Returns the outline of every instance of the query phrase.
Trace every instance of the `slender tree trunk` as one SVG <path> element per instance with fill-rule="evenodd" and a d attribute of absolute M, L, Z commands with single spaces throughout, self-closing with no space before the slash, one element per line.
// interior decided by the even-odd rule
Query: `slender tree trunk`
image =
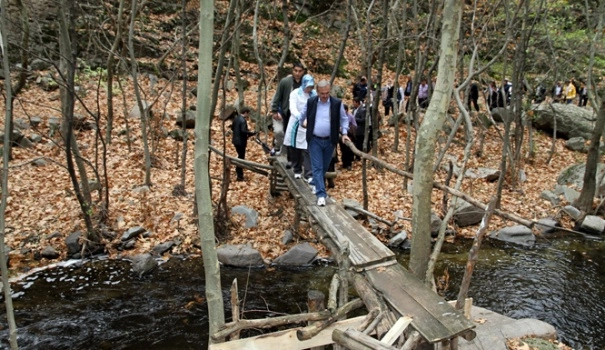
<path fill-rule="evenodd" d="M 428 265 L 431 239 L 430 232 L 431 196 L 433 178 L 433 170 L 435 154 L 435 147 L 438 133 L 444 122 L 449 104 L 454 83 L 454 75 L 457 59 L 457 48 L 462 10 L 462 3 L 456 0 L 445 0 L 441 33 L 441 43 L 439 64 L 436 88 L 421 126 L 418 132 L 414 169 L 412 222 L 413 232 L 412 248 L 410 260 L 410 269 L 419 279 L 424 279 Z"/>
<path fill-rule="evenodd" d="M 585 171 L 583 180 L 584 182 L 580 196 L 574 204 L 577 208 L 587 213 L 592 212 L 593 201 L 596 190 L 596 174 L 600 156 L 600 152 L 599 149 L 601 136 L 605 127 L 605 96 L 602 96 L 601 101 L 601 105 L 598 112 L 596 124 L 591 137 L 586 163 Z"/>
<path fill-rule="evenodd" d="M 107 63 L 107 115 L 106 138 L 108 144 L 111 144 L 112 140 L 113 121 L 114 117 L 113 104 L 113 84 L 115 64 L 115 57 L 117 52 L 123 43 L 122 39 L 123 21 L 123 13 L 125 5 L 125 0 L 120 0 L 117 18 L 116 16 L 115 25 L 116 35 L 108 56 Z"/>
<path fill-rule="evenodd" d="M 5 242 L 6 229 L 6 222 L 5 217 L 9 192 L 8 183 L 10 150 L 11 146 L 11 127 L 13 118 L 12 103 L 5 103 L 5 124 L 2 155 L 3 159 L 2 169 L 1 186 L 0 221 L 0 261 L 1 281 L 2 281 L 7 318 L 9 329 L 9 343 L 12 350 L 18 349 L 17 334 L 17 328 L 14 315 L 14 310 L 9 279 L 8 277 L 9 273 L 7 263 L 7 250 Z M 3 74 L 5 78 L 4 86 L 6 91 L 6 101 L 12 101 L 12 92 L 10 71 L 9 66 L 7 38 L 7 1 L 1 1 L 0 6 L 0 46 L 2 57 Z"/>
<path fill-rule="evenodd" d="M 187 162 L 186 164 L 188 133 L 186 127 L 187 105 L 187 71 L 186 58 L 188 43 L 186 27 L 186 8 L 187 0 L 181 0 L 182 12 L 182 47 L 181 56 L 182 69 L 182 97 L 181 110 L 183 139 L 182 146 L 181 162 L 180 187 L 181 192 L 177 191 L 180 194 L 186 194 L 185 185 Z M 238 0 L 231 0 L 236 1 Z"/>
<path fill-rule="evenodd" d="M 336 60 L 330 79 L 330 85 L 333 86 L 333 83 L 337 75 L 344 53 L 349 35 L 350 29 L 351 24 L 352 0 L 347 0 L 346 6 L 347 10 L 346 11 L 347 15 L 345 27 L 343 31 L 343 37 L 339 49 L 339 53 Z"/>
<path fill-rule="evenodd" d="M 220 52 L 218 58 L 217 69 L 214 76 L 214 80 L 207 80 L 209 81 L 213 81 L 213 85 L 211 105 L 211 116 L 214 115 L 217 103 L 218 97 L 218 92 L 222 79 L 225 55 L 227 49 L 229 38 L 231 34 L 230 28 L 232 23 L 232 18 L 236 4 L 237 4 L 238 0 L 230 0 L 230 5 L 226 17 L 221 39 L 220 45 Z"/>
<path fill-rule="evenodd" d="M 75 31 L 74 4 L 73 0 L 62 0 L 61 5 L 62 10 L 59 19 L 59 25 L 60 29 L 59 42 L 61 56 L 60 67 L 61 75 L 64 80 L 61 86 L 61 108 L 64 122 L 65 144 L 67 167 L 73 187 L 81 209 L 87 230 L 87 240 L 94 242 L 98 242 L 99 240 L 94 229 L 91 216 L 92 212 L 91 202 L 83 196 L 83 191 L 86 191 L 87 179 L 81 178 L 82 187 L 85 189 L 81 190 L 75 171 L 73 158 L 76 157 L 76 164 L 81 164 L 82 162 L 77 150 L 77 143 L 73 134 L 73 122 L 75 98 L 74 86 L 76 63 L 75 49 L 72 45 L 75 38 Z"/>
<path fill-rule="evenodd" d="M 399 81 L 403 68 L 403 62 L 406 55 L 405 52 L 405 40 L 404 42 L 407 16 L 407 0 L 403 0 L 400 8 L 392 8 L 393 13 L 394 12 L 401 10 L 402 16 L 402 25 L 399 29 L 397 63 L 395 79 L 395 87 L 394 115 L 394 139 L 393 150 L 397 152 L 399 145 L 399 114 L 402 113 L 399 108 L 399 103 L 403 106 L 402 102 L 404 98 L 404 94 L 401 94 L 401 101 L 397 98 L 399 89 Z M 398 0 L 396 4 L 400 4 Z"/>
<path fill-rule="evenodd" d="M 282 0 L 282 5 L 283 27 L 283 32 L 284 38 L 281 57 L 278 63 L 277 71 L 279 76 L 281 76 L 280 72 L 283 68 L 288 54 L 290 43 L 290 28 L 288 14 L 289 7 L 288 4 L 288 0 Z"/>
<path fill-rule="evenodd" d="M 201 0 L 200 5 L 200 13 L 199 30 L 200 36 L 198 54 L 198 63 L 199 61 L 197 111 L 195 127 L 195 160 L 194 164 L 195 176 L 195 190 L 201 243 L 205 275 L 205 292 L 208 305 L 209 323 L 209 344 L 217 343 L 211 337 L 225 324 L 219 265 L 216 251 L 212 201 L 210 188 L 209 165 L 209 142 L 211 115 L 210 82 L 212 78 L 212 54 L 214 23 L 214 0 Z"/>
<path fill-rule="evenodd" d="M 138 107 L 140 112 L 142 138 L 144 150 L 145 172 L 145 179 L 144 184 L 148 186 L 152 186 L 151 179 L 151 159 L 148 141 L 148 132 L 147 132 L 149 117 L 151 106 L 146 102 L 144 106 L 141 94 L 138 79 L 138 70 L 136 58 L 134 52 L 134 46 L 133 42 L 134 38 L 134 30 L 137 8 L 137 0 L 132 0 L 130 24 L 128 39 L 128 46 L 131 62 L 131 72 L 133 79 L 133 84 Z"/>

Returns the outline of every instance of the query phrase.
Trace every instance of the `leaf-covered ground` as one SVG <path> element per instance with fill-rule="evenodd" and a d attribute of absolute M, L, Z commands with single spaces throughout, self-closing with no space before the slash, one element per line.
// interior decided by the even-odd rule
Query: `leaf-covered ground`
<path fill-rule="evenodd" d="M 188 143 L 186 182 L 187 196 L 173 196 L 172 191 L 180 182 L 180 156 L 182 143 L 162 136 L 165 132 L 176 128 L 175 121 L 180 109 L 178 94 L 181 88 L 177 85 L 163 89 L 168 82 L 162 81 L 152 89 L 145 80 L 143 85 L 150 101 L 159 93 L 155 107 L 150 138 L 153 151 L 152 187 L 147 191 L 136 191 L 144 182 L 144 160 L 139 120 L 124 117 L 134 105 L 135 97 L 126 89 L 126 109 L 121 105 L 121 96 L 116 97 L 116 119 L 112 143 L 107 147 L 110 203 L 107 226 L 118 235 L 113 241 L 107 241 L 108 252 L 114 257 L 148 251 L 156 245 L 168 240 L 178 241 L 173 254 L 199 254 L 199 239 L 193 212 L 193 142 Z M 6 214 L 6 242 L 11 249 L 11 268 L 17 273 L 48 261 L 35 259 L 35 255 L 49 244 L 66 256 L 64 240 L 67 235 L 84 227 L 78 204 L 65 167 L 65 155 L 57 133 L 50 137 L 49 119 L 59 116 L 58 92 L 44 92 L 32 83 L 19 97 L 15 110 L 15 118 L 20 119 L 37 116 L 43 120 L 39 128 L 25 131 L 26 136 L 35 133 L 43 135 L 43 140 L 32 148 L 13 148 L 14 160 L 10 163 L 8 208 Z M 271 198 L 267 177 L 246 171 L 246 182 L 231 182 L 227 198 L 228 206 L 245 205 L 259 211 L 258 227 L 243 229 L 243 216 L 232 216 L 231 233 L 219 243 L 251 243 L 267 259 L 272 260 L 290 248 L 280 243 L 284 230 L 291 229 L 294 215 L 293 200 L 286 194 Z M 536 158 L 522 165 L 528 180 L 514 190 L 507 185 L 503 192 L 502 209 L 529 219 L 558 215 L 558 210 L 539 197 L 542 190 L 555 187 L 557 174 L 569 164 L 585 161 L 585 155 L 566 150 L 562 140 L 555 141 L 555 153 L 550 164 L 546 164 L 552 141 L 549 136 L 536 132 Z M 412 198 L 403 186 L 403 178 L 392 173 L 368 167 L 369 211 L 389 220 L 395 220 L 395 211 L 402 210 L 405 217 L 411 218 Z M 350 171 L 338 168 L 336 188 L 329 190 L 329 195 L 338 200 L 349 198 L 362 202 L 361 163 L 356 161 Z M 402 125 L 399 130 L 400 144 L 398 151 L 393 150 L 394 129 L 383 124 L 378 153 L 380 158 L 402 169 L 405 162 L 406 126 Z M 502 141 L 492 127 L 488 131 L 482 157 L 471 157 L 468 168 L 486 167 L 497 168 L 500 162 Z M 97 166 L 102 162 L 102 149 L 94 131 L 75 131 L 84 157 Z M 465 179 L 462 188 L 465 193 L 486 203 L 495 192 L 496 184 L 480 180 Z M 117 249 L 120 235 L 132 226 L 142 226 L 153 234 L 149 238 L 138 238 L 135 250 L 121 251 Z M 222 159 L 213 153 L 211 159 L 213 199 L 217 200 L 221 185 Z M 249 142 L 247 159 L 267 164 L 266 156 L 259 145 Z M 447 153 L 460 162 L 463 156 L 463 135 L 461 131 Z M 216 117 L 212 125 L 212 144 L 222 150 L 222 125 Z M 82 84 L 88 102 L 96 101 L 95 82 L 91 80 Z M 435 212 L 441 213 L 441 192 L 434 190 L 432 194 Z M 296 237 L 313 240 L 313 235 L 304 225 Z M 399 220 L 396 229 L 411 232 L 411 222 Z M 492 229 L 513 224 L 496 217 L 492 222 Z M 473 227 L 457 229 L 459 236 L 470 236 L 475 232 Z M 125 133 L 127 120 L 132 140 L 130 152 Z M 447 172 L 440 170 L 435 173 L 436 181 L 444 181 Z M 33 160 L 44 157 L 47 166 L 35 166 Z M 227 137 L 227 153 L 236 156 L 235 150 Z M 101 115 L 106 116 L 103 94 L 100 99 Z M 255 92 L 248 91 L 248 101 L 255 101 Z M 388 240 L 388 230 L 383 230 L 379 237 Z M 172 220 L 176 213 L 184 213 L 178 222 Z M 79 103 L 75 113 L 86 114 Z M 189 104 L 195 104 L 194 96 L 189 96 Z M 96 178 L 89 166 L 89 177 Z M 328 254 L 323 247 L 316 245 L 324 254 Z M 92 198 L 99 199 L 95 191 Z"/>
<path fill-rule="evenodd" d="M 199 254 L 199 235 L 193 212 L 193 132 L 189 137 L 185 187 L 187 196 L 173 196 L 173 188 L 180 183 L 181 165 L 180 160 L 182 143 L 163 136 L 175 127 L 175 119 L 180 114 L 182 82 L 172 83 L 162 78 L 152 86 L 145 74 L 140 81 L 145 100 L 154 102 L 149 138 L 153 154 L 152 187 L 147 191 L 139 191 L 145 176 L 143 149 L 139 120 L 128 118 L 129 111 L 136 105 L 131 78 L 122 78 L 122 88 L 113 83 L 117 93 L 113 100 L 115 117 L 112 143 L 107 146 L 107 168 L 110 201 L 107 224 L 108 229 L 116 233 L 116 238 L 105 242 L 110 256 L 115 257 L 150 251 L 157 244 L 170 240 L 178 242 L 171 254 Z M 36 259 L 37 253 L 50 244 L 66 257 L 65 238 L 72 232 L 85 229 L 79 207 L 65 167 L 65 155 L 58 133 L 51 134 L 49 122 L 52 117 L 60 117 L 59 91 L 46 92 L 34 83 L 35 74 L 14 105 L 15 119 L 22 119 L 37 116 L 43 120 L 39 128 L 26 130 L 25 135 L 36 133 L 43 136 L 43 140 L 32 148 L 14 148 L 9 174 L 9 195 L 6 216 L 6 242 L 10 248 L 11 270 L 18 273 L 50 261 Z M 289 195 L 270 197 L 267 177 L 246 171 L 247 182 L 231 182 L 227 198 L 228 206 L 245 205 L 259 211 L 258 227 L 243 229 L 243 216 L 233 216 L 229 224 L 230 232 L 219 243 L 250 243 L 267 259 L 271 260 L 291 248 L 281 243 L 283 232 L 291 227 L 294 216 L 294 203 Z M 534 136 L 536 157 L 522 165 L 528 180 L 514 189 L 507 185 L 503 192 L 502 209 L 529 219 L 558 215 L 559 210 L 540 198 L 541 190 L 554 188 L 558 173 L 569 164 L 585 161 L 585 155 L 566 150 L 562 139 L 555 142 L 555 153 L 550 164 L 546 163 L 553 139 L 537 132 Z M 405 217 L 411 218 L 412 199 L 398 175 L 369 167 L 368 174 L 369 211 L 389 220 L 395 220 L 395 211 L 401 210 Z M 329 49 L 327 43 L 340 43 L 339 32 L 334 30 L 321 33 L 322 40 L 312 39 L 308 25 L 292 23 L 292 45 L 301 48 L 301 60 L 307 65 L 317 81 L 328 76 L 315 74 L 312 69 L 322 60 L 334 60 L 337 45 Z M 98 76 L 89 72 L 78 76 L 79 94 L 87 108 L 100 114 L 103 136 L 107 118 L 106 83 L 98 84 Z M 336 188 L 329 190 L 329 195 L 338 200 L 349 198 L 362 202 L 361 163 L 355 162 L 351 171 L 338 169 Z M 383 136 L 379 141 L 378 156 L 403 170 L 405 162 L 406 125 L 400 125 L 398 150 L 393 150 L 394 129 L 382 124 Z M 491 127 L 486 134 L 482 157 L 471 157 L 468 167 L 498 168 L 501 156 L 502 141 L 495 129 Z M 103 174 L 101 165 L 103 150 L 94 131 L 75 131 L 83 156 Z M 354 62 L 362 62 L 361 54 L 352 41 L 345 54 L 350 79 L 337 78 L 335 84 L 346 90 L 345 103 L 351 103 L 350 85 L 360 68 Z M 245 103 L 255 109 L 260 84 L 257 64 L 242 62 L 241 69 L 251 86 L 245 91 Z M 496 190 L 496 184 L 472 179 L 465 179 L 462 188 L 465 193 L 486 203 Z M 134 250 L 120 251 L 119 239 L 124 231 L 133 226 L 141 226 L 151 232 L 151 236 L 138 238 Z M 222 159 L 212 152 L 210 160 L 214 203 L 218 200 L 222 174 Z M 222 124 L 216 117 L 212 123 L 211 142 L 216 148 L 223 149 Z M 459 162 L 463 159 L 464 136 L 461 131 L 447 153 Z M 266 156 L 259 145 L 249 142 L 247 159 L 267 164 Z M 280 29 L 279 25 L 261 20 L 259 34 L 267 36 Z M 266 97 L 262 97 L 262 114 L 266 113 L 266 103 L 272 98 L 277 81 L 270 81 Z M 296 236 L 297 240 L 313 240 L 313 233 L 303 226 Z M 432 191 L 435 212 L 441 213 L 441 192 Z M 411 222 L 400 219 L 394 229 L 411 232 Z M 490 229 L 515 224 L 495 217 Z M 225 104 L 233 103 L 237 98 L 237 91 L 226 91 Z M 459 236 L 472 237 L 475 228 L 457 229 Z M 83 105 L 77 102 L 76 113 L 91 119 Z M 444 182 L 447 172 L 439 169 L 435 174 L 435 180 Z M 266 77 L 276 77 L 276 66 L 268 66 Z M 236 156 L 235 150 L 227 137 L 226 153 Z M 47 166 L 35 166 L 33 160 L 45 158 Z M 187 106 L 196 105 L 195 96 L 188 94 Z M 381 230 L 379 237 L 385 240 L 389 238 L 389 231 Z M 314 243 L 324 256 L 330 254 L 321 246 Z M 87 169 L 90 178 L 96 178 L 90 165 Z M 172 220 L 177 212 L 183 214 L 179 221 Z M 274 50 L 273 54 L 279 57 L 279 45 L 275 45 Z M 189 82 L 188 91 L 195 87 L 195 82 Z M 172 67 L 179 67 L 178 61 L 172 61 Z M 220 99 L 215 115 L 219 114 L 221 103 Z M 129 148 L 127 126 L 132 142 Z M 413 132 L 410 136 L 412 144 L 416 136 Z M 4 109 L 4 100 L 0 100 L 0 108 Z M 48 72 L 37 72 L 41 77 Z M 234 168 L 230 177 L 235 178 Z M 93 199 L 99 198 L 95 191 Z"/>

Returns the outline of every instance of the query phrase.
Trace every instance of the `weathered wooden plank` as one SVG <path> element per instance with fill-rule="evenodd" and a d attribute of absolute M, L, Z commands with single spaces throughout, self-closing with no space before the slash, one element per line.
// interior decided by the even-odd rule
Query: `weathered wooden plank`
<path fill-rule="evenodd" d="M 375 237 L 366 230 L 362 225 L 346 214 L 343 214 L 344 210 L 340 205 L 329 205 L 325 207 L 308 206 L 307 211 L 313 216 L 324 231 L 335 241 L 337 246 L 342 247 L 348 243 L 350 254 L 349 258 L 353 267 L 358 268 L 366 267 L 381 262 L 395 260 L 395 254 L 387 248 Z"/>
<path fill-rule="evenodd" d="M 357 328 L 363 321 L 365 316 L 358 317 L 339 321 L 331 325 L 309 340 L 302 341 L 298 340 L 296 333 L 301 327 L 263 335 L 210 345 L 208 350 L 237 350 L 244 349 L 248 350 L 263 349 L 287 349 L 289 350 L 306 349 L 318 346 L 333 344 L 332 337 L 332 333 L 334 329 L 346 330 L 348 328 Z"/>
<path fill-rule="evenodd" d="M 390 330 L 384 335 L 380 341 L 381 342 L 389 345 L 393 345 L 396 340 L 400 337 L 405 329 L 410 325 L 413 320 L 411 317 L 400 317 Z"/>
<path fill-rule="evenodd" d="M 397 263 L 383 268 L 366 271 L 366 275 L 375 288 L 382 293 L 387 302 L 403 316 L 408 315 L 413 315 L 412 326 L 428 341 L 433 343 L 448 339 L 461 334 L 475 327 L 473 323 L 466 319 L 463 314 L 453 308 L 442 298 L 430 290 L 418 279 Z"/>

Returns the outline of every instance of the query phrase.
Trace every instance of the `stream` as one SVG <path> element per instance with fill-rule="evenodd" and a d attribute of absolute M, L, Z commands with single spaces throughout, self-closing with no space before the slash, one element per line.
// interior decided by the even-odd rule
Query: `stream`
<path fill-rule="evenodd" d="M 70 261 L 68 266 L 50 268 L 27 276 L 12 285 L 20 349 L 205 349 L 208 336 L 202 258 L 183 259 L 174 257 L 143 278 L 135 277 L 128 261 L 98 260 L 86 262 Z M 483 244 L 469 293 L 476 305 L 516 318 L 537 318 L 556 326 L 560 339 L 576 349 L 605 349 L 605 242 L 588 240 L 575 236 L 561 235 L 555 238 L 538 240 L 534 248 L 524 248 L 487 241 Z M 287 270 L 251 270 L 222 268 L 222 286 L 225 301 L 229 300 L 228 291 L 234 278 L 238 279 L 240 299 L 244 301 L 245 318 L 254 318 L 278 316 L 284 313 L 298 313 L 306 310 L 306 292 L 313 288 L 327 293 L 329 282 L 336 269 L 332 266 L 319 266 L 307 269 Z M 456 299 L 471 241 L 458 244 L 445 244 L 436 271 L 447 284 L 445 295 L 447 299 Z M 8 335 L 5 311 L 3 306 L 0 311 L 0 348 L 8 349 Z M 397 258 L 406 266 L 409 255 L 402 252 Z M 259 330 L 244 331 L 243 336 L 259 335 Z M 226 304 L 226 316 L 229 321 L 231 309 Z"/>

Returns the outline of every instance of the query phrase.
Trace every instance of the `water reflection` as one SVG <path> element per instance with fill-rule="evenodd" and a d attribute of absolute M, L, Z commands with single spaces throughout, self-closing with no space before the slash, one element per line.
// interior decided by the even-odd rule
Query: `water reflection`
<path fill-rule="evenodd" d="M 132 274 L 129 263 L 121 261 L 99 261 L 48 270 L 29 276 L 13 286 L 20 349 L 205 349 L 208 331 L 201 259 L 182 260 L 173 258 L 146 277 L 139 279 Z M 564 341 L 578 349 L 601 349 L 605 348 L 605 265 L 605 242 L 585 242 L 573 236 L 541 241 L 532 249 L 484 243 L 469 294 L 476 304 L 515 318 L 536 318 L 553 324 Z M 327 290 L 331 276 L 336 270 L 332 267 L 319 267 L 311 269 L 292 271 L 247 270 L 222 268 L 222 286 L 226 302 L 231 281 L 237 277 L 240 290 L 240 297 L 245 304 L 244 318 L 270 317 L 285 313 L 297 313 L 306 310 L 306 292 L 311 289 Z M 467 240 L 463 245 L 446 245 L 437 269 L 441 272 L 447 269 L 450 279 L 446 298 L 456 298 L 470 244 Z M 0 347 L 8 349 L 6 316 L 3 307 L 0 312 Z M 260 334 L 260 330 L 251 330 L 246 335 Z M 407 255 L 400 255 L 400 259 L 406 264 Z M 230 312 L 228 308 L 225 314 L 229 320 Z"/>

